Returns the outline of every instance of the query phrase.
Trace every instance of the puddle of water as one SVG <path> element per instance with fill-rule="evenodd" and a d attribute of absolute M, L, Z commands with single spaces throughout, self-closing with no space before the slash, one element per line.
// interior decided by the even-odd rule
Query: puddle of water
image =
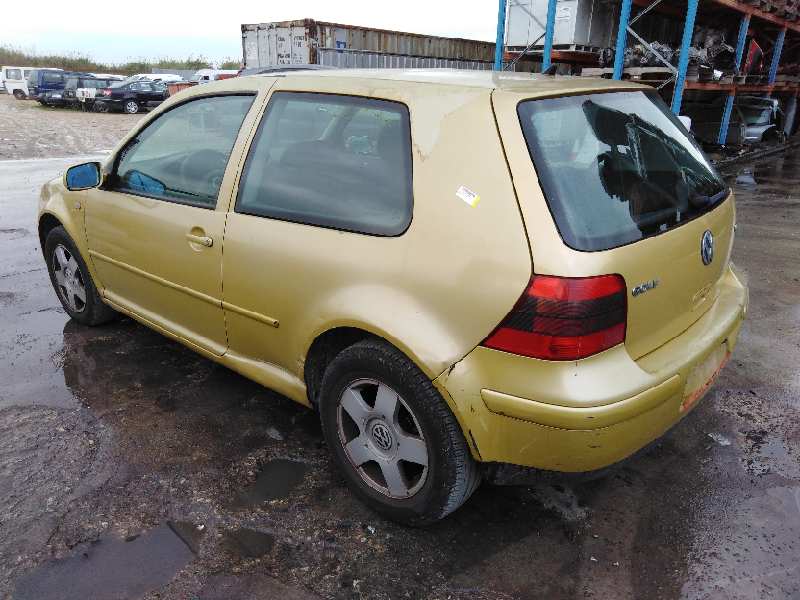
<path fill-rule="evenodd" d="M 171 529 L 186 545 L 194 554 L 198 554 L 199 546 L 204 534 L 204 527 L 199 529 L 194 523 L 178 521 L 179 522 L 169 521 L 167 524 Z"/>
<path fill-rule="evenodd" d="M 275 539 L 273 535 L 267 533 L 249 529 L 236 529 L 238 530 L 227 531 L 223 534 L 222 545 L 230 554 L 244 558 L 257 558 L 263 556 L 271 551 L 275 543 Z"/>
<path fill-rule="evenodd" d="M 266 501 L 286 498 L 292 490 L 302 482 L 308 470 L 308 466 L 304 463 L 283 459 L 277 459 L 266 462 L 253 485 L 243 490 L 232 504 L 233 508 L 242 508 L 255 507 Z"/>
<path fill-rule="evenodd" d="M 142 534 L 124 539 L 106 537 L 86 545 L 79 553 L 69 557 L 45 562 L 19 580 L 13 598 L 17 600 L 117 600 L 140 597 L 146 593 L 164 586 L 191 561 L 194 555 L 187 544 L 178 536 L 167 523 Z"/>

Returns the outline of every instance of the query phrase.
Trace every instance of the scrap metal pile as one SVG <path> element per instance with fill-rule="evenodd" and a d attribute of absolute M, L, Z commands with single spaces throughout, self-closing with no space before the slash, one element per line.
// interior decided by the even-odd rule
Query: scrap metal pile
<path fill-rule="evenodd" d="M 702 80 L 718 80 L 734 75 L 735 49 L 726 43 L 724 32 L 711 28 L 698 28 L 695 32 L 689 52 L 689 66 L 686 77 Z M 625 48 L 624 67 L 663 67 L 667 65 L 677 66 L 680 54 L 678 47 L 656 41 L 648 45 L 638 43 Z M 601 67 L 609 67 L 613 65 L 615 54 L 614 48 L 607 48 L 600 52 L 599 63 Z"/>

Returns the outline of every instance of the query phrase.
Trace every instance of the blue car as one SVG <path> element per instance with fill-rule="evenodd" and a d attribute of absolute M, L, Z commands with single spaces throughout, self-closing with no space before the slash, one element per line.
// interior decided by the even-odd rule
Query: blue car
<path fill-rule="evenodd" d="M 35 69 L 30 71 L 27 77 L 28 97 L 32 99 L 39 99 L 47 92 L 52 92 L 64 89 L 68 77 L 75 76 L 90 75 L 86 73 L 76 73 L 68 72 L 58 69 Z"/>

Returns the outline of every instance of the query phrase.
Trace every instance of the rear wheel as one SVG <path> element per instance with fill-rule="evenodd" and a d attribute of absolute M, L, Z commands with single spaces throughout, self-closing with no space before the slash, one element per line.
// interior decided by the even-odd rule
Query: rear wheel
<path fill-rule="evenodd" d="M 135 101 L 129 100 L 124 103 L 124 112 L 131 114 L 135 114 L 139 112 L 139 104 Z"/>
<path fill-rule="evenodd" d="M 14 90 L 13 95 L 17 100 L 22 100 L 26 98 L 26 94 L 21 90 L 17 89 L 18 90 Z"/>
<path fill-rule="evenodd" d="M 345 349 L 328 366 L 321 386 L 320 411 L 323 431 L 334 461 L 353 491 L 367 504 L 390 519 L 410 525 L 426 525 L 441 519 L 462 505 L 479 485 L 479 470 L 471 455 L 456 419 L 430 380 L 398 350 L 379 340 L 366 340 Z"/>
<path fill-rule="evenodd" d="M 72 319 L 86 325 L 99 325 L 113 320 L 118 314 L 110 307 L 103 303 L 91 278 L 88 268 L 73 241 L 61 226 L 54 228 L 48 233 L 45 244 L 45 254 L 48 270 L 53 287 L 64 309 Z"/>

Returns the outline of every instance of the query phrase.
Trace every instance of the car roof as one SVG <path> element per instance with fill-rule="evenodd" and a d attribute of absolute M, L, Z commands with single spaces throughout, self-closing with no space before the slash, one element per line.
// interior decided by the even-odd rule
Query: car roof
<path fill-rule="evenodd" d="M 435 68 L 436 69 L 342 69 L 319 71 L 302 71 L 287 73 L 286 77 L 309 77 L 307 76 L 354 78 L 387 81 L 425 83 L 463 87 L 471 87 L 514 90 L 534 89 L 595 88 L 599 89 L 614 87 L 646 88 L 646 86 L 596 78 L 549 75 L 486 70 L 468 70 Z"/>
<path fill-rule="evenodd" d="M 546 96 L 585 93 L 623 89 L 638 90 L 652 90 L 651 86 L 608 79 L 507 72 L 447 69 L 333 69 L 329 70 L 304 70 L 248 76 L 249 81 L 259 80 L 263 81 L 263 86 L 268 86 L 276 78 L 298 81 L 304 78 L 316 78 L 369 81 L 380 81 L 383 88 L 392 87 L 406 87 L 407 83 L 443 85 L 465 89 L 470 88 L 481 88 L 489 90 L 502 90 L 532 96 Z M 215 87 L 210 89 L 220 90 L 241 87 L 234 83 L 239 77 L 215 82 Z"/>

